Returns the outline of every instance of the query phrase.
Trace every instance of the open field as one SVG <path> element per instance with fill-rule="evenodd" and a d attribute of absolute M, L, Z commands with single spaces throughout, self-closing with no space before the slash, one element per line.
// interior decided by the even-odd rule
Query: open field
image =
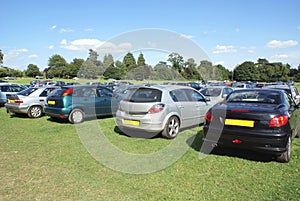
<path fill-rule="evenodd" d="M 45 116 L 39 119 L 30 119 L 24 116 L 11 116 L 5 112 L 5 108 L 0 108 L 0 119 L 1 123 L 0 136 L 0 200 L 299 200 L 300 194 L 300 138 L 295 139 L 293 143 L 292 159 L 289 164 L 275 162 L 270 158 L 257 155 L 246 156 L 243 151 L 236 153 L 225 151 L 212 154 L 201 160 L 199 150 L 201 145 L 202 127 L 197 127 L 181 132 L 178 138 L 180 146 L 185 146 L 187 151 L 176 162 L 161 170 L 147 174 L 130 174 L 110 169 L 91 156 L 80 139 L 76 125 L 63 122 L 56 122 Z M 82 125 L 87 127 L 91 124 L 97 124 L 101 127 L 104 134 L 111 144 L 128 153 L 145 154 L 155 152 L 169 145 L 172 141 L 161 138 L 146 139 L 132 138 L 116 132 L 114 117 L 85 121 Z M 97 133 L 86 132 L 85 135 L 97 135 Z M 142 163 L 137 168 L 141 169 L 145 168 Z"/>

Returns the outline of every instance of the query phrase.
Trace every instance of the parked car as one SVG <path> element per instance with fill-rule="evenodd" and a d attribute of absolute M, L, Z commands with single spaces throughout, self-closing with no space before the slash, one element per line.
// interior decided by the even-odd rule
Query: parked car
<path fill-rule="evenodd" d="M 204 130 L 203 146 L 207 149 L 211 146 L 229 147 L 235 149 L 246 149 L 276 156 L 276 159 L 281 162 L 289 162 L 291 154 L 292 141 L 294 137 L 299 136 L 300 125 L 299 124 L 300 111 L 299 107 L 290 96 L 283 91 L 271 89 L 242 89 L 234 91 L 226 97 L 226 100 L 213 106 L 206 114 L 206 119 L 203 130 Z"/>
<path fill-rule="evenodd" d="M 199 91 L 204 95 L 204 96 L 209 97 L 212 102 L 217 103 L 223 101 L 226 96 L 234 90 L 230 87 L 224 86 L 209 86 L 207 87 L 206 87 Z"/>
<path fill-rule="evenodd" d="M 120 103 L 119 108 L 116 114 L 116 122 L 118 127 L 125 133 L 129 130 L 147 132 L 156 134 L 161 133 L 166 138 L 175 138 L 178 134 L 180 129 L 198 125 L 204 122 L 204 118 L 207 110 L 212 106 L 211 102 L 206 99 L 200 92 L 190 87 L 175 85 L 155 85 L 151 86 L 138 86 L 129 88 L 124 98 Z"/>
<path fill-rule="evenodd" d="M 22 114 L 26 114 L 31 118 L 38 118 L 42 116 L 43 114 L 44 107 L 47 96 L 54 90 L 58 88 L 54 86 L 49 86 L 47 87 L 31 87 L 15 94 L 8 94 L 7 97 L 7 102 L 5 105 L 7 112 L 11 113 Z"/>
<path fill-rule="evenodd" d="M 300 102 L 300 95 L 298 90 L 295 86 L 291 85 L 267 85 L 269 86 L 265 86 L 262 88 L 275 89 L 284 90 L 285 92 L 291 96 L 296 103 L 297 104 L 299 104 Z"/>
<path fill-rule="evenodd" d="M 7 98 L 6 95 L 8 94 L 12 94 L 17 93 L 25 89 L 26 88 L 18 84 L 11 83 L 7 83 L 3 82 L 4 83 L 0 83 L 0 106 L 5 106 L 3 105 L 7 102 Z"/>
<path fill-rule="evenodd" d="M 46 115 L 56 118 L 66 119 L 70 122 L 75 124 L 80 123 L 84 121 L 86 117 L 91 117 L 108 115 L 112 115 L 117 109 L 118 102 L 118 97 L 113 97 L 113 92 L 109 89 L 105 87 L 101 86 L 93 85 L 69 85 L 67 86 L 63 86 L 59 89 L 56 90 L 48 96 L 46 101 L 45 110 Z"/>

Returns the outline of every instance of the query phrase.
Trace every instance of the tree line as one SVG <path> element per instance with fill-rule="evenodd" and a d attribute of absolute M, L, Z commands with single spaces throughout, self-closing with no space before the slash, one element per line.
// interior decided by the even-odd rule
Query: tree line
<path fill-rule="evenodd" d="M 29 64 L 26 70 L 22 71 L 0 65 L 0 77 L 12 76 L 19 77 L 34 77 L 38 75 L 43 75 L 46 77 L 69 78 L 77 77 L 81 78 L 94 79 L 100 77 L 118 79 L 131 79 L 142 80 L 146 79 L 153 80 L 225 80 L 248 81 L 273 82 L 278 81 L 300 81 L 300 64 L 297 69 L 291 69 L 290 64 L 284 64 L 279 62 L 275 63 L 270 63 L 267 59 L 259 58 L 256 63 L 251 61 L 246 61 L 238 65 L 231 71 L 219 64 L 214 66 L 210 61 L 204 60 L 197 64 L 193 58 L 185 59 L 178 53 L 174 52 L 168 55 L 167 61 L 160 61 L 154 66 L 148 65 L 142 52 L 141 52 L 136 60 L 133 54 L 129 52 L 124 56 L 122 61 L 114 61 L 112 54 L 105 54 L 102 60 L 98 59 L 99 55 L 95 50 L 89 49 L 89 55 L 86 60 L 78 58 L 73 59 L 73 61 L 69 63 L 65 60 L 63 56 L 56 54 L 50 57 L 48 61 L 48 66 L 42 72 L 36 64 Z M 0 64 L 3 64 L 4 55 L 0 49 Z"/>

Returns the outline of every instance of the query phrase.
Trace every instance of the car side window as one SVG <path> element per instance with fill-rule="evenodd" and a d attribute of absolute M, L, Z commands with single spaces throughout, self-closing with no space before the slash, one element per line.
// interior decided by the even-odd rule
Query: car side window
<path fill-rule="evenodd" d="M 101 88 L 97 90 L 98 92 L 99 97 L 111 97 L 114 95 L 111 93 L 112 92 L 108 90 L 103 88 Z"/>
<path fill-rule="evenodd" d="M 40 97 L 46 97 L 55 89 L 51 88 L 46 88 L 40 95 Z"/>
<path fill-rule="evenodd" d="M 174 90 L 170 92 L 170 94 L 174 102 L 180 102 L 189 101 L 189 99 L 187 95 L 184 90 L 180 89 L 176 89 L 178 90 Z"/>
<path fill-rule="evenodd" d="M 204 101 L 205 99 L 201 94 L 196 91 L 192 90 L 186 90 L 186 92 L 187 92 L 189 96 L 191 101 L 196 102 L 200 101 Z"/>

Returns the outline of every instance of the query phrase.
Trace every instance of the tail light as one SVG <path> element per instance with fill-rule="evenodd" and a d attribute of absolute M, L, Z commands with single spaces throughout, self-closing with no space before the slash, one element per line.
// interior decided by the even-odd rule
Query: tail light
<path fill-rule="evenodd" d="M 205 119 L 206 121 L 211 122 L 213 119 L 212 113 L 209 111 L 206 113 Z"/>
<path fill-rule="evenodd" d="M 288 116 L 284 115 L 279 115 L 281 116 L 276 116 L 271 119 L 269 123 L 269 126 L 272 127 L 280 127 L 286 125 L 288 122 Z"/>
<path fill-rule="evenodd" d="M 148 113 L 156 113 L 160 112 L 164 109 L 165 105 L 163 104 L 157 104 L 153 106 L 149 109 Z"/>
<path fill-rule="evenodd" d="M 66 96 L 71 94 L 72 92 L 73 94 L 73 88 L 68 88 L 62 95 L 62 96 Z"/>

